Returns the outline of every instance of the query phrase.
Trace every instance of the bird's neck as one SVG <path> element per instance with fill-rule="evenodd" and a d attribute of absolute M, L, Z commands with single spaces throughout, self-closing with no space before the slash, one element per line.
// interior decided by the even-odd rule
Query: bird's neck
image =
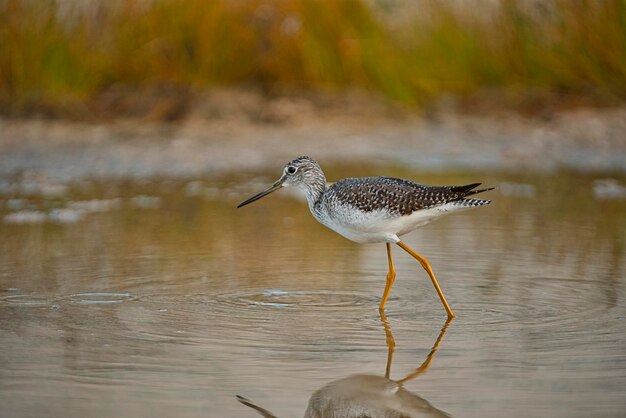
<path fill-rule="evenodd" d="M 307 182 L 304 188 L 304 192 L 311 212 L 315 212 L 315 207 L 320 201 L 323 195 L 326 190 L 326 180 L 324 175 L 317 177 L 312 181 Z"/>

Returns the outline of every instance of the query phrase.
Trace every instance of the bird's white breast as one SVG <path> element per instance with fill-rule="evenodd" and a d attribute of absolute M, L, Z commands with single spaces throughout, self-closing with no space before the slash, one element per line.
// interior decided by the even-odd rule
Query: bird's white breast
<path fill-rule="evenodd" d="M 396 243 L 401 240 L 398 237 L 422 226 L 439 217 L 451 212 L 461 210 L 463 206 L 451 202 L 442 205 L 427 209 L 418 210 L 408 215 L 393 214 L 384 209 L 365 212 L 350 206 L 343 206 L 334 207 L 333 211 L 323 211 L 319 213 L 314 213 L 315 218 L 321 223 L 345 237 L 353 241 L 361 243 L 386 242 Z"/>

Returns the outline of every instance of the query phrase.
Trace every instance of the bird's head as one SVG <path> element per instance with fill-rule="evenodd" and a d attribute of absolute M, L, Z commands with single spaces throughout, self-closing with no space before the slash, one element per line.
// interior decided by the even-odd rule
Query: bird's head
<path fill-rule="evenodd" d="M 287 163 L 284 167 L 281 177 L 267 189 L 255 195 L 241 203 L 237 206 L 238 208 L 253 202 L 283 187 L 287 187 L 292 186 L 307 189 L 314 187 L 325 187 L 325 178 L 320 166 L 316 161 L 309 157 L 305 156 L 301 156 Z"/>
<path fill-rule="evenodd" d="M 279 181 L 281 181 L 283 186 L 296 186 L 296 187 L 304 185 L 312 184 L 323 175 L 322 171 L 318 163 L 310 157 L 302 156 L 291 161 L 284 166 L 283 173 Z"/>

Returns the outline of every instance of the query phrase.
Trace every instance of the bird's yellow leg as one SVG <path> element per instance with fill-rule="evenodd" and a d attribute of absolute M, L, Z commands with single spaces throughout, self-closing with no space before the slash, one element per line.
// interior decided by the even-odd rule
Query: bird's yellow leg
<path fill-rule="evenodd" d="M 385 378 L 389 378 L 390 372 L 393 356 L 395 349 L 395 342 L 388 319 L 382 310 L 379 312 L 381 321 L 383 325 L 385 331 L 386 337 L 386 341 L 388 348 L 388 355 L 385 374 Z"/>
<path fill-rule="evenodd" d="M 396 275 L 392 259 L 391 251 L 391 247 L 389 243 L 386 243 L 387 252 L 388 258 L 389 269 L 388 273 L 386 277 L 386 283 L 385 287 L 379 307 L 379 312 L 384 313 L 384 307 L 389 296 L 390 291 L 395 279 Z"/>
<path fill-rule="evenodd" d="M 455 316 L 447 302 L 443 293 L 437 281 L 430 265 L 427 260 L 409 247 L 405 244 L 400 241 L 396 243 L 399 246 L 420 262 L 420 263 L 424 269 L 428 274 L 442 302 L 447 313 L 449 319 L 455 318 Z"/>
<path fill-rule="evenodd" d="M 448 318 L 446 322 L 442 328 L 438 337 L 430 352 L 424 362 L 417 368 L 411 373 L 402 379 L 395 381 L 399 384 L 402 384 L 419 376 L 427 371 L 435 355 L 438 350 L 442 340 L 450 324 L 452 319 Z"/>

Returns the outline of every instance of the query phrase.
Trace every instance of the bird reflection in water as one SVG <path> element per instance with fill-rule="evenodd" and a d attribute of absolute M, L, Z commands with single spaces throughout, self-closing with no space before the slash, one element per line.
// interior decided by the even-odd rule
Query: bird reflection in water
<path fill-rule="evenodd" d="M 395 380 L 390 379 L 391 365 L 395 348 L 395 343 L 388 320 L 381 311 L 381 320 L 385 330 L 388 349 L 388 354 L 385 372 L 385 376 L 358 374 L 331 382 L 315 392 L 310 398 L 304 418 L 404 418 L 427 417 L 448 417 L 451 416 L 433 406 L 426 400 L 404 388 L 404 383 L 418 377 L 427 371 L 436 353 L 449 326 L 451 319 L 447 320 L 427 357 L 419 367 L 401 379 Z M 264 417 L 269 418 L 278 418 L 274 414 L 256 405 L 247 399 L 237 395 L 239 402 L 254 409 Z"/>

